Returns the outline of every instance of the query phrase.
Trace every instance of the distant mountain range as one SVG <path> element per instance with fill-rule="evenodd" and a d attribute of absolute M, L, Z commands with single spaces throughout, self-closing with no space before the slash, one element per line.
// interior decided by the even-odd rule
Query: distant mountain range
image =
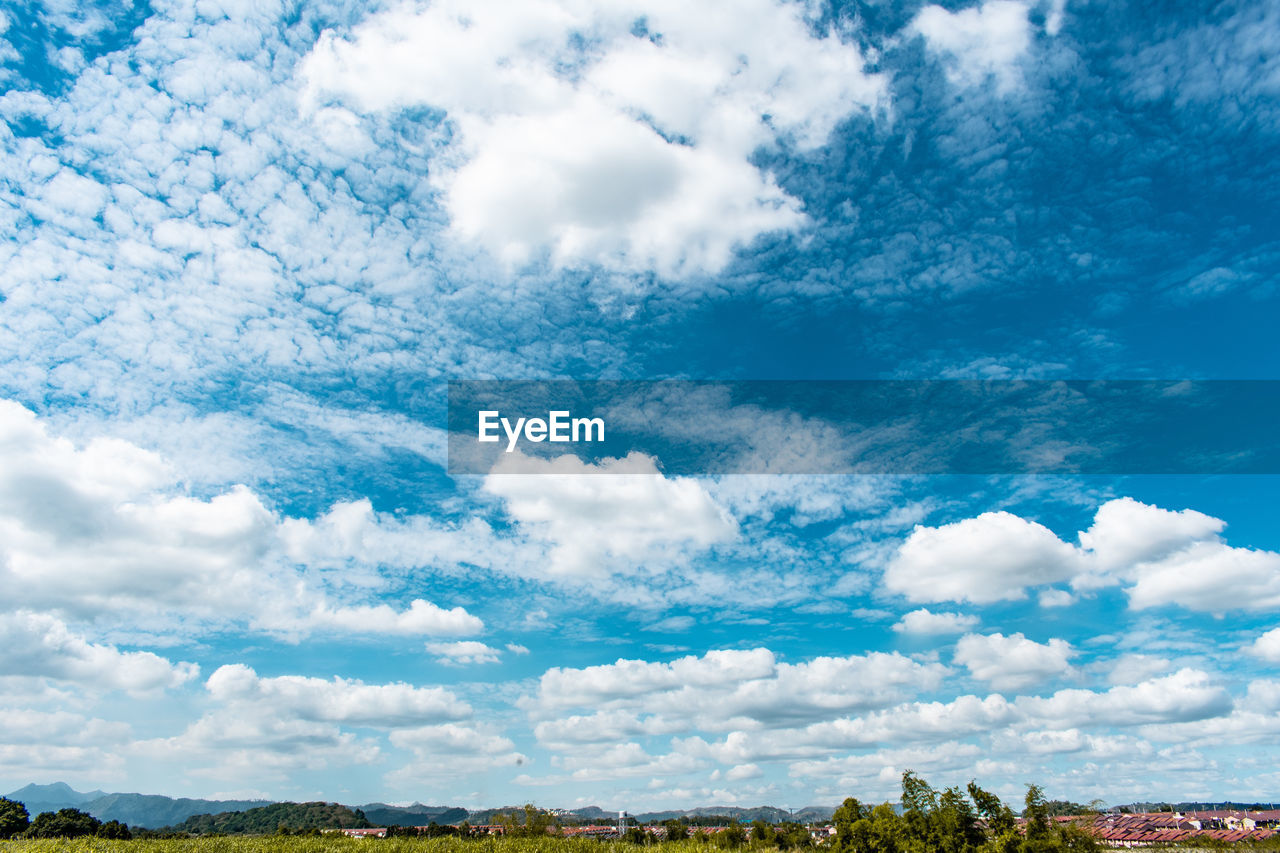
<path fill-rule="evenodd" d="M 232 812 L 242 812 L 276 804 L 274 800 L 205 800 L 133 793 L 79 792 L 62 782 L 45 785 L 31 784 L 5 795 L 10 799 L 22 802 L 31 815 L 70 807 L 80 809 L 103 821 L 117 820 L 132 827 L 153 828 L 177 826 L 198 815 L 221 815 Z M 382 802 L 348 807 L 361 810 L 374 826 L 411 826 L 458 823 L 466 819 L 475 824 L 491 822 L 495 813 L 519 809 L 515 807 L 469 811 L 461 807 L 433 806 L 416 803 L 409 806 L 393 806 Z M 775 823 L 791 819 L 806 822 L 830 820 L 833 809 L 826 807 L 809 807 L 792 812 L 769 806 L 750 808 L 721 806 L 634 814 L 630 818 L 645 823 L 688 817 L 723 816 L 739 821 L 760 819 Z M 607 811 L 593 806 L 566 812 L 566 816 L 585 821 L 611 821 L 617 818 L 617 811 Z"/>
<path fill-rule="evenodd" d="M 181 798 L 133 793 L 78 792 L 65 783 L 58 782 L 47 785 L 30 784 L 7 795 L 9 799 L 21 801 L 33 817 L 40 812 L 53 811 L 68 807 L 80 809 L 103 821 L 117 820 L 132 827 L 156 828 L 179 823 L 194 815 L 246 810 L 271 804 L 271 800 L 228 800 L 224 801 Z"/>
<path fill-rule="evenodd" d="M 645 824 L 682 818 L 724 817 L 737 822 L 759 820 L 771 823 L 779 823 L 791 820 L 807 823 L 831 820 L 833 807 L 812 806 L 792 811 L 770 806 L 763 806 L 748 808 L 728 806 L 710 806 L 684 810 L 674 810 L 634 813 L 628 813 L 628 820 Z M 559 812 L 568 818 L 583 821 L 613 823 L 618 817 L 618 812 L 592 806 Z M 521 807 L 510 806 L 471 812 L 469 818 L 472 824 L 491 823 L 495 815 L 504 812 L 520 811 Z"/>
<path fill-rule="evenodd" d="M 470 813 L 463 807 L 428 806 L 418 803 L 405 807 L 392 806 L 380 803 L 372 803 L 360 807 L 372 825 L 379 826 L 423 826 L 434 823 L 442 825 L 459 823 L 470 818 Z"/>

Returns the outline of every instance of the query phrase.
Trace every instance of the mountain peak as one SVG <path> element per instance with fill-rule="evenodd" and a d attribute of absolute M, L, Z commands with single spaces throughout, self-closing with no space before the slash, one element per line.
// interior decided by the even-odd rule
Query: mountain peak
<path fill-rule="evenodd" d="M 81 804 L 105 795 L 103 791 L 79 792 L 66 783 L 60 781 L 43 785 L 31 783 L 5 796 L 25 803 L 29 802 L 38 803 L 62 802 L 74 804 Z"/>

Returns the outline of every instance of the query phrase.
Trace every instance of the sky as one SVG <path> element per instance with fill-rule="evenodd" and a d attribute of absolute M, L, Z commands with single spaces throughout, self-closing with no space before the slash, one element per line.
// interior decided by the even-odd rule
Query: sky
<path fill-rule="evenodd" d="M 926 3 L 620 0 L 437 0 L 431 3 L 17 2 L 0 10 L 0 754 L 0 788 L 63 780 L 78 788 L 191 796 L 644 809 L 894 800 L 906 768 L 941 786 L 976 781 L 1015 803 L 1031 781 L 1067 800 L 1275 799 L 1280 790 L 1280 478 L 1273 474 L 957 474 L 671 473 L 646 454 L 552 465 L 539 475 L 449 473 L 446 400 L 449 380 L 1202 380 L 1278 378 L 1280 303 L 1280 2 L 1166 4 L 1057 0 Z M 766 429 L 796 454 L 835 459 L 834 438 L 792 412 L 716 410 L 667 420 L 686 432 Z"/>

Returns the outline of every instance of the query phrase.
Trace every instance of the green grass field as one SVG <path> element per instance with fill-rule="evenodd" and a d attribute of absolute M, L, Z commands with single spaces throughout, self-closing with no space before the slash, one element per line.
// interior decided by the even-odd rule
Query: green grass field
<path fill-rule="evenodd" d="M 430 838 L 355 839 L 334 835 L 319 836 L 229 836 L 181 839 L 106 840 L 93 837 L 70 839 L 20 839 L 0 841 L 0 853 L 635 853 L 641 848 L 624 842 L 603 842 L 591 839 L 539 838 L 514 838 L 462 839 L 452 837 Z M 692 840 L 654 845 L 666 853 L 705 853 L 718 848 Z"/>
<path fill-rule="evenodd" d="M 642 848 L 625 842 L 556 838 L 511 838 L 461 839 L 454 837 L 429 838 L 355 839 L 335 835 L 290 837 L 268 836 L 227 836 L 181 839 L 106 840 L 93 837 L 70 839 L 26 839 L 0 840 L 0 853 L 636 853 Z M 1219 844 L 1156 846 L 1149 848 L 1167 853 L 1215 852 L 1225 850 L 1243 853 L 1250 851 L 1275 851 L 1279 845 L 1243 842 L 1231 845 Z M 706 853 L 720 850 L 713 845 L 687 840 L 649 846 L 656 853 Z M 760 848 L 747 846 L 740 850 L 764 853 Z"/>

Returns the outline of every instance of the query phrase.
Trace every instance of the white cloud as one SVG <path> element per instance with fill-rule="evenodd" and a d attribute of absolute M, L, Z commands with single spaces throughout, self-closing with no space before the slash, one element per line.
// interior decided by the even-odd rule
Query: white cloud
<path fill-rule="evenodd" d="M 635 453 L 595 465 L 567 456 L 545 461 L 526 457 L 502 461 L 484 481 L 485 490 L 504 499 L 508 514 L 552 545 L 550 572 L 563 576 L 588 577 L 605 575 L 620 559 L 625 566 L 650 561 L 678 559 L 684 548 L 702 549 L 730 539 L 738 532 L 734 522 L 696 479 L 663 477 L 650 457 Z"/>
<path fill-rule="evenodd" d="M 478 633 L 483 630 L 483 622 L 459 606 L 446 610 L 422 599 L 414 599 L 407 610 L 397 612 L 387 605 L 328 608 L 322 606 L 306 617 L 307 624 L 316 629 L 333 628 L 352 633 L 371 633 L 395 635 L 465 635 Z"/>
<path fill-rule="evenodd" d="M 400 567 L 444 566 L 463 561 L 487 563 L 498 547 L 488 527 L 480 522 L 465 522 L 457 526 L 448 525 L 428 516 L 413 516 L 398 518 L 386 513 L 376 513 L 369 498 L 337 502 L 328 511 L 314 519 L 284 519 L 280 525 L 280 535 L 288 556 L 296 562 L 317 567 L 350 569 L 354 563 L 379 563 Z"/>
<path fill-rule="evenodd" d="M 989 635 L 967 634 L 958 641 L 954 655 L 954 661 L 968 668 L 974 677 L 987 681 L 997 690 L 1015 690 L 1031 686 L 1070 671 L 1069 658 L 1075 654 L 1069 643 L 1056 637 L 1041 645 L 1018 632 L 1007 637 L 1000 633 Z"/>
<path fill-rule="evenodd" d="M 424 647 L 443 662 L 453 665 L 459 665 L 493 663 L 499 662 L 501 655 L 501 651 L 479 641 L 457 641 L 455 642 L 428 642 Z"/>
<path fill-rule="evenodd" d="M 386 776 L 389 783 L 402 786 L 437 783 L 456 779 L 459 772 L 476 773 L 495 768 L 520 766 L 529 762 L 529 757 L 517 751 L 512 741 L 491 727 L 452 723 L 399 730 L 391 732 L 388 739 L 398 749 L 410 751 L 414 759 Z"/>
<path fill-rule="evenodd" d="M 0 743 L 30 747 L 33 753 L 49 746 L 90 746 L 99 747 L 116 746 L 129 740 L 130 726 L 126 723 L 86 717 L 80 714 L 63 711 L 43 711 L 31 709 L 1 708 L 0 713 Z"/>
<path fill-rule="evenodd" d="M 310 567 L 368 565 L 396 558 L 410 565 L 439 561 L 448 541 L 485 541 L 483 537 L 418 520 L 379 526 L 367 501 L 338 505 L 316 521 L 278 518 L 247 486 L 235 486 L 206 499 L 191 497 L 171 465 L 154 453 L 119 439 L 97 437 L 81 447 L 54 435 L 25 407 L 0 399 L 0 580 L 12 593 L 0 607 L 23 607 L 110 622 L 175 629 L 205 624 L 244 625 L 297 638 L 315 632 L 409 635 L 462 635 L 479 633 L 482 621 L 459 607 L 447 609 L 417 598 L 402 612 L 385 605 L 335 604 L 331 588 L 344 597 L 369 594 L 355 583 L 355 572 L 336 578 L 306 573 Z M 290 560 L 304 565 L 300 574 Z"/>
<path fill-rule="evenodd" d="M 173 663 L 150 652 L 126 652 L 109 645 L 91 643 L 82 636 L 72 632 L 63 622 L 48 614 L 19 611 L 15 613 L 0 613 L 0 646 L 6 650 L 0 662 L 0 675 L 50 678 L 83 686 L 140 692 L 180 686 L 198 675 L 199 666 L 192 663 Z"/>
<path fill-rule="evenodd" d="M 1232 700 L 1224 688 L 1213 683 L 1208 674 L 1199 670 L 1184 668 L 1175 673 L 1136 684 L 1115 686 L 1104 692 L 1066 688 L 1047 697 L 1019 697 L 1016 703 L 1019 708 L 1033 718 L 1061 726 L 1111 726 L 1196 720 L 1223 715 L 1232 709 Z"/>
<path fill-rule="evenodd" d="M 1055 583 L 1071 578 L 1080 570 L 1076 551 L 1045 527 L 1006 512 L 987 512 L 976 517 L 934 528 L 917 525 L 890 562 L 884 574 L 885 587 L 917 602 L 967 601 L 980 604 L 1025 598 L 1027 586 Z"/>
<path fill-rule="evenodd" d="M 1019 63 L 1030 47 L 1031 33 L 1027 4 L 1014 0 L 986 0 L 981 5 L 953 12 L 936 5 L 927 6 L 916 15 L 908 29 L 924 37 L 929 50 L 945 57 L 948 76 L 952 82 L 967 87 L 981 85 L 987 78 L 994 78 L 999 91 L 1006 92 L 1016 87 L 1021 81 Z"/>
<path fill-rule="evenodd" d="M 935 613 L 924 607 L 903 615 L 899 621 L 892 626 L 894 631 L 901 633 L 925 635 L 962 633 L 976 627 L 979 621 L 976 616 L 949 612 Z"/>
<path fill-rule="evenodd" d="M 1073 604 L 1076 600 L 1075 596 L 1066 590 L 1054 589 L 1043 589 L 1038 596 L 1038 602 L 1041 608 L 1051 608 L 1064 607 Z"/>
<path fill-rule="evenodd" d="M 617 699 L 640 698 L 689 686 L 704 688 L 730 688 L 741 682 L 775 677 L 777 670 L 776 658 L 768 649 L 759 648 L 751 650 L 712 650 L 701 657 L 689 656 L 665 663 L 620 659 L 615 663 L 578 669 L 550 668 L 540 678 L 537 700 L 540 706 L 551 708 L 593 705 Z"/>
<path fill-rule="evenodd" d="M 390 736 L 402 731 L 460 728 L 473 714 L 472 707 L 445 688 L 401 683 L 369 684 L 360 680 L 338 677 L 330 679 L 291 675 L 264 678 L 243 663 L 222 666 L 206 680 L 207 711 L 176 735 L 134 742 L 128 753 L 152 764 L 173 762 L 187 776 L 237 780 L 241 785 L 274 788 L 301 771 L 311 774 L 345 767 L 376 765 L 386 757 L 378 737 L 359 733 L 359 729 L 383 730 Z"/>
<path fill-rule="evenodd" d="M 1079 537 L 1088 559 L 1088 570 L 1072 582 L 1081 589 L 1123 583 L 1133 610 L 1174 604 L 1196 611 L 1220 613 L 1232 610 L 1268 610 L 1280 608 L 1280 554 L 1229 546 L 1219 538 L 1226 522 L 1189 509 L 1173 512 L 1123 497 L 1100 506 L 1093 525 Z"/>
<path fill-rule="evenodd" d="M 1113 684 L 1133 684 L 1148 679 L 1153 676 L 1168 672 L 1174 667 L 1171 661 L 1161 657 L 1138 653 L 1124 654 L 1112 663 L 1108 677 L 1109 682 Z"/>
<path fill-rule="evenodd" d="M 835 784 L 847 790 L 867 791 L 872 797 L 881 796 L 890 799 L 890 792 L 900 792 L 903 771 L 910 769 L 936 780 L 937 774 L 962 770 L 972 775 L 981 763 L 982 751 L 976 744 L 950 743 L 930 748 L 906 747 L 884 749 L 873 753 L 818 760 L 797 761 L 790 765 L 790 774 L 803 778 L 834 777 Z"/>
<path fill-rule="evenodd" d="M 1198 611 L 1220 613 L 1232 610 L 1280 610 L 1280 553 L 1230 547 L 1220 542 L 1198 542 L 1184 550 L 1158 561 L 1140 564 L 1131 571 L 1135 582 L 1127 589 L 1131 607 L 1138 609 L 1174 604 Z"/>
<path fill-rule="evenodd" d="M 614 740 L 619 733 L 675 733 L 698 728 L 723 731 L 739 727 L 781 727 L 827 718 L 837 713 L 888 707 L 922 690 L 937 688 L 946 670 L 942 665 L 915 661 L 899 654 L 873 653 L 843 657 L 821 657 L 797 664 L 779 663 L 769 649 L 760 648 L 748 651 L 711 651 L 700 657 L 688 656 L 664 664 L 631 659 L 583 669 L 550 668 L 541 678 L 536 696 L 522 704 L 534 715 L 552 719 L 558 711 L 578 707 L 592 708 L 593 715 L 573 718 L 573 726 L 539 725 L 539 737 Z"/>
<path fill-rule="evenodd" d="M 1134 564 L 1156 561 L 1180 550 L 1197 541 L 1214 538 L 1226 527 L 1223 521 L 1189 509 L 1176 512 L 1166 510 L 1125 497 L 1107 502 L 1098 509 L 1091 527 L 1079 534 L 1080 546 L 1093 552 L 1102 570 L 1119 568 Z"/>
<path fill-rule="evenodd" d="M 938 527 L 917 526 L 889 561 L 884 574 L 885 587 L 917 602 L 958 601 L 981 603 L 1026 598 L 1026 588 L 1069 581 L 1077 591 L 1122 585 L 1133 610 L 1172 605 L 1203 612 L 1221 613 L 1233 610 L 1272 610 L 1280 608 L 1280 553 L 1228 546 L 1218 535 L 1226 522 L 1189 509 L 1173 512 L 1122 497 L 1100 505 L 1091 528 L 1079 533 L 1080 547 L 1063 541 L 1045 527 L 1006 512 L 992 512 Z M 1072 596 L 1058 589 L 1041 592 L 1042 607 L 1071 603 Z"/>
<path fill-rule="evenodd" d="M 330 680 L 298 676 L 261 677 L 251 668 L 241 664 L 223 665 L 210 676 L 206 684 L 209 694 L 217 701 L 261 714 L 312 722 L 329 722 L 389 728 L 406 727 L 469 717 L 473 709 L 451 692 L 441 687 L 416 687 L 403 683 L 372 685 L 353 679 L 334 678 Z"/>
<path fill-rule="evenodd" d="M 1275 663 L 1280 663 L 1280 627 L 1266 632 L 1257 638 L 1249 648 L 1250 653 L 1264 660 Z"/>
<path fill-rule="evenodd" d="M 800 5 L 760 1 L 690 5 L 663 0 L 601 6 L 572 0 L 466 3 L 444 0 L 425 7 L 402 6 L 370 17 L 345 39 L 326 31 L 302 66 L 304 108 L 336 99 L 369 113 L 427 104 L 443 109 L 459 134 L 433 180 L 444 195 L 455 233 L 517 263 L 545 249 L 557 264 L 591 263 L 654 268 L 669 274 L 718 270 L 734 248 L 767 231 L 794 228 L 803 220 L 800 205 L 748 160 L 755 148 L 782 139 L 806 148 L 822 144 L 837 122 L 854 111 L 874 107 L 884 96 L 884 80 L 866 72 L 859 49 L 836 36 L 814 37 Z"/>
<path fill-rule="evenodd" d="M 730 763 L 828 755 L 832 753 L 887 744 L 909 744 L 938 743 L 990 732 L 1017 723 L 1023 716 L 1010 701 L 997 694 L 982 698 L 966 694 L 948 702 L 912 702 L 855 716 L 823 720 L 800 727 L 769 730 L 740 729 L 729 732 L 720 743 L 705 744 L 705 752 L 723 763 Z M 697 738 L 690 738 L 689 749 L 701 741 Z"/>

